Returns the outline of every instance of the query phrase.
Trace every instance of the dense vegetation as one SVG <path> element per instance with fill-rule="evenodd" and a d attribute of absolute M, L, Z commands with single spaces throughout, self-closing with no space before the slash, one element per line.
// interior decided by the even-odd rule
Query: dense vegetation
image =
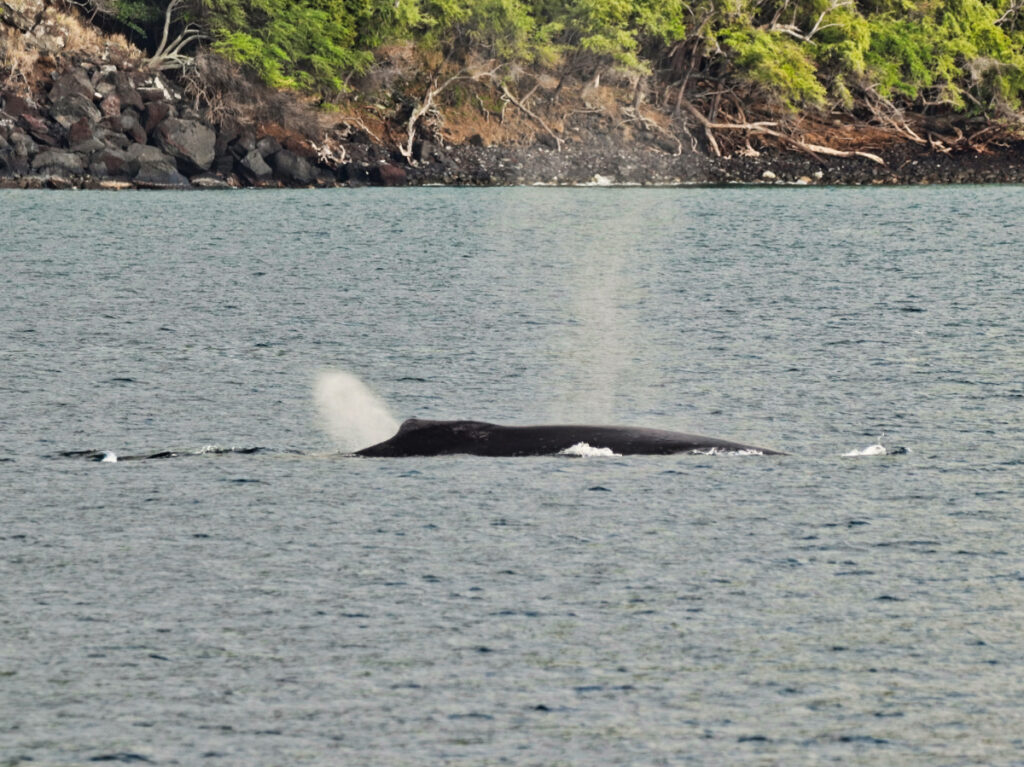
<path fill-rule="evenodd" d="M 701 83 L 706 93 L 709 83 L 727 91 L 740 89 L 786 107 L 837 106 L 848 109 L 882 105 L 1000 117 L 1019 113 L 1024 85 L 1024 0 L 566 0 L 181 0 L 174 10 L 174 32 L 191 23 L 215 51 L 256 71 L 270 85 L 309 91 L 329 100 L 345 93 L 347 78 L 368 71 L 381 47 L 406 42 L 453 67 L 471 60 L 508 62 L 587 79 L 611 70 L 642 75 L 681 101 Z M 146 38 L 151 50 L 159 41 L 167 0 L 102 0 L 103 10 Z"/>

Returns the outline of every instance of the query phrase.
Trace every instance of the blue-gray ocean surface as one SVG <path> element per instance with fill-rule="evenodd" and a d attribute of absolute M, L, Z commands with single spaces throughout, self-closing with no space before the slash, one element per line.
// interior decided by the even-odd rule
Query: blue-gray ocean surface
<path fill-rule="evenodd" d="M 189 765 L 1024 765 L 1024 187 L 839 189 L 437 189 L 182 193 L 0 192 L 0 764 L 81 764 L 102 761 Z M 395 417 L 473 418 L 511 424 L 566 422 L 637 424 L 696 432 L 784 450 L 792 455 L 364 459 L 341 454 L 313 400 L 323 370 L 348 370 L 384 400 Z M 111 451 L 122 457 L 176 452 L 165 459 L 100 463 L 77 451 Z M 906 454 L 844 457 L 879 441 Z"/>

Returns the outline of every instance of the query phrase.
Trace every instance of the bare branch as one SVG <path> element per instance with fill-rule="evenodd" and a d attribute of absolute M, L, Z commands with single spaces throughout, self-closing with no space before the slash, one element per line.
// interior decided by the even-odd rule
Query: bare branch
<path fill-rule="evenodd" d="M 717 157 L 722 155 L 713 134 L 714 130 L 739 130 L 776 137 L 791 144 L 804 151 L 814 154 L 821 154 L 842 157 L 861 157 L 884 166 L 886 162 L 877 155 L 868 152 L 839 150 L 820 145 L 803 142 L 774 129 L 779 124 L 769 121 L 762 121 L 750 123 L 719 123 L 710 121 L 693 105 L 684 99 L 683 106 L 694 115 L 704 128 L 712 149 Z"/>
<path fill-rule="evenodd" d="M 1024 7 L 1024 0 L 1012 0 L 1012 1 L 1006 11 L 996 20 L 993 23 L 1000 26 L 1005 23 L 1013 21 Z"/>
<path fill-rule="evenodd" d="M 152 70 L 165 70 L 178 68 L 182 69 L 193 61 L 193 57 L 184 55 L 182 51 L 187 45 L 208 39 L 198 26 L 191 23 L 187 24 L 173 40 L 168 42 L 169 32 L 177 9 L 181 4 L 183 0 L 170 0 L 165 10 L 164 23 L 160 42 L 153 55 L 145 60 L 145 66 Z"/>
<path fill-rule="evenodd" d="M 432 82 L 425 95 L 423 100 L 413 111 L 406 125 L 406 140 L 404 145 L 399 145 L 398 149 L 407 162 L 414 165 L 413 154 L 413 146 L 415 138 L 417 122 L 433 107 L 434 100 L 438 95 L 453 83 L 460 80 L 479 80 L 485 78 L 492 78 L 501 66 L 487 72 L 472 74 L 465 70 L 449 78 L 440 85 L 436 85 L 436 79 Z"/>
<path fill-rule="evenodd" d="M 768 30 L 782 32 L 802 41 L 809 42 L 819 31 L 839 25 L 835 23 L 823 24 L 825 18 L 829 13 L 842 7 L 854 5 L 854 0 L 831 0 L 829 6 L 823 10 L 810 31 L 804 34 L 795 23 L 787 24 L 779 24 L 778 19 L 781 14 L 781 9 L 768 26 Z M 1014 0 L 1019 3 L 1024 0 Z"/>
<path fill-rule="evenodd" d="M 505 84 L 501 82 L 501 88 L 506 99 L 521 110 L 526 115 L 537 122 L 554 140 L 556 144 L 556 150 L 560 151 L 562 147 L 563 141 L 545 122 L 542 118 L 532 112 L 522 103 L 513 96 Z"/>

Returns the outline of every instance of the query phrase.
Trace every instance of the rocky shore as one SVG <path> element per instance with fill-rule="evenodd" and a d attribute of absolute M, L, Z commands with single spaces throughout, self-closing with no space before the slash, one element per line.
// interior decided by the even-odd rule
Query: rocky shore
<path fill-rule="evenodd" d="M 415 142 L 410 159 L 364 130 L 340 123 L 330 150 L 280 126 L 242 126 L 213 122 L 170 78 L 143 70 L 86 60 L 55 67 L 31 93 L 8 86 L 0 91 L 0 188 L 215 189 L 246 187 L 325 187 L 345 185 L 509 185 L 532 184 L 580 185 L 865 184 L 1024 183 L 1024 142 L 1008 143 L 979 152 L 972 150 L 938 152 L 911 142 L 888 142 L 868 156 L 838 156 L 772 147 L 718 158 L 660 131 L 634 130 L 627 141 L 599 115 L 589 114 L 567 123 L 559 141 L 541 133 L 531 141 L 490 145 L 478 134 L 456 144 L 437 138 Z"/>

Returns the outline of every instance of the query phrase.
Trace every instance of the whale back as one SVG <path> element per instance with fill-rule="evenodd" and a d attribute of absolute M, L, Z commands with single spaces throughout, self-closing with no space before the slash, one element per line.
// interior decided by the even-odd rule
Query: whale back
<path fill-rule="evenodd" d="M 579 443 L 585 443 L 594 448 L 607 448 L 621 455 L 646 454 L 670 454 L 714 449 L 724 451 L 753 451 L 777 455 L 776 451 L 724 440 L 679 432 L 638 427 L 571 425 L 504 426 L 480 421 L 445 421 L 411 418 L 406 420 L 391 439 L 356 452 L 363 456 L 389 457 L 467 454 L 497 457 L 557 454 Z"/>

